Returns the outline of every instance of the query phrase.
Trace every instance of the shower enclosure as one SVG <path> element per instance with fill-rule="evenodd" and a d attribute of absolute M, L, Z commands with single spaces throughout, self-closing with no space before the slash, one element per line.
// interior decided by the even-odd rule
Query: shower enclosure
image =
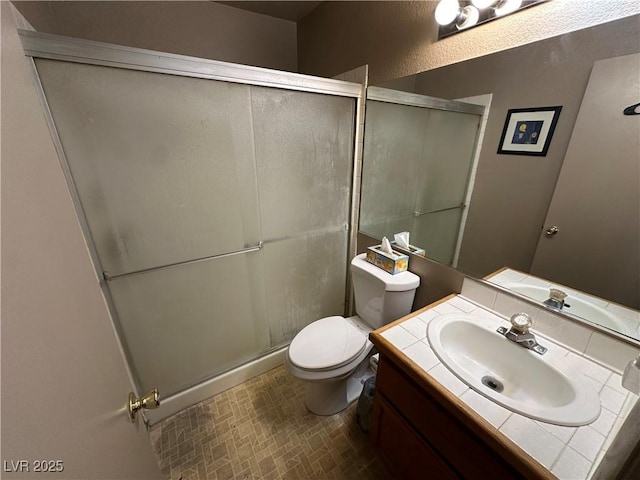
<path fill-rule="evenodd" d="M 79 217 L 138 394 L 157 387 L 166 399 L 285 346 L 308 323 L 324 316 L 345 314 L 348 295 L 346 265 L 355 251 L 353 220 L 358 201 L 353 195 L 357 113 L 362 95 L 361 85 L 344 82 L 21 31 L 25 53 L 33 59 L 34 72 L 41 85 L 43 105 Z"/>
<path fill-rule="evenodd" d="M 428 257 L 446 264 L 453 264 L 459 237 L 464 224 L 464 215 L 470 200 L 470 182 L 480 123 L 484 110 L 481 106 L 381 88 L 369 87 L 367 94 L 364 143 L 360 223 L 360 231 L 378 238 L 385 236 L 392 240 L 394 233 L 409 231 L 411 244 L 425 249 Z"/>

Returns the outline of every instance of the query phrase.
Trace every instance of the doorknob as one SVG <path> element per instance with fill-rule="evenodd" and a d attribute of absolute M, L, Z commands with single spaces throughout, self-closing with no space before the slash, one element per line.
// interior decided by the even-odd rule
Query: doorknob
<path fill-rule="evenodd" d="M 159 394 L 157 389 L 153 389 L 147 394 L 141 398 L 137 398 L 133 392 L 129 393 L 128 411 L 129 417 L 132 423 L 135 423 L 137 412 L 142 409 L 153 409 L 157 408 L 160 404 L 159 398 Z"/>
<path fill-rule="evenodd" d="M 551 226 L 551 227 L 547 229 L 545 233 L 547 237 L 551 237 L 555 235 L 559 232 L 559 228 L 556 226 Z"/>

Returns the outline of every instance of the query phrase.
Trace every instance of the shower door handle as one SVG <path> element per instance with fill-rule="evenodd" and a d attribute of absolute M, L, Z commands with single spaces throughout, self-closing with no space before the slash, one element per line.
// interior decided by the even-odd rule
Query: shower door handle
<path fill-rule="evenodd" d="M 263 248 L 263 241 L 260 241 L 257 245 L 248 247 L 238 250 L 190 260 L 173 263 L 139 270 L 115 275 L 111 275 L 106 271 L 103 272 L 103 278 L 107 281 L 111 281 L 118 278 L 161 270 L 178 266 L 191 264 L 218 258 L 226 257 L 259 251 Z"/>

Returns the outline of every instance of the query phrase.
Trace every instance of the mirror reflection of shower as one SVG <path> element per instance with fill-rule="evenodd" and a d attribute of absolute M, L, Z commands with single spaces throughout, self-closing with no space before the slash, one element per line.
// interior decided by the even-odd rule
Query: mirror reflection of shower
<path fill-rule="evenodd" d="M 360 223 L 360 231 L 378 238 L 393 238 L 396 232 L 410 231 L 410 243 L 425 250 L 427 257 L 448 265 L 455 265 L 459 244 L 470 196 L 479 133 L 484 107 L 477 105 L 369 87 L 367 99 Z"/>

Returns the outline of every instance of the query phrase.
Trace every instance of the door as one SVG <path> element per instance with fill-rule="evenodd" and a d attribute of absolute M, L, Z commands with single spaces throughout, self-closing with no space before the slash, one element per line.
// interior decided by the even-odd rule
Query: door
<path fill-rule="evenodd" d="M 531 273 L 634 308 L 640 308 L 640 115 L 622 115 L 625 108 L 640 101 L 640 53 L 595 62 L 541 235 L 533 262 Z"/>
<path fill-rule="evenodd" d="M 144 424 L 130 424 L 124 408 L 131 385 L 108 313 L 82 235 L 52 141 L 39 104 L 33 80 L 17 34 L 14 7 L 8 2 L 1 2 L 2 94 L 2 342 L 0 350 L 2 357 L 2 478 L 127 479 L 158 479 L 160 474 Z"/>

